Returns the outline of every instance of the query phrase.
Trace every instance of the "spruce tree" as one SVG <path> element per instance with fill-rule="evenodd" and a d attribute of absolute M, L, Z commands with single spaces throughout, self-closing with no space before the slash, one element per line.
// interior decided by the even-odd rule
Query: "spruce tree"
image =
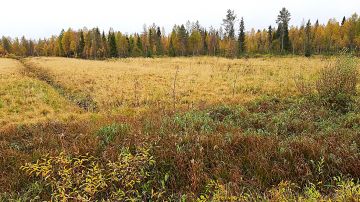
<path fill-rule="evenodd" d="M 162 39 L 162 34 L 160 28 L 161 27 L 157 27 L 156 38 L 156 47 L 157 55 L 163 55 Z"/>
<path fill-rule="evenodd" d="M 239 56 L 245 53 L 245 30 L 243 17 L 242 19 L 241 17 L 240 26 L 238 40 L 238 42 Z"/>
<path fill-rule="evenodd" d="M 130 46 L 134 46 L 132 47 L 131 56 L 134 57 L 139 57 L 143 56 L 142 47 L 142 42 L 140 36 L 137 34 L 135 34 L 134 37 L 131 37 L 130 42 L 131 43 L 132 43 L 134 44 Z"/>
<path fill-rule="evenodd" d="M 129 37 L 126 35 L 126 38 L 125 36 L 127 51 L 126 49 L 125 57 L 129 57 L 131 54 L 131 45 Z"/>
<path fill-rule="evenodd" d="M 118 56 L 118 53 L 116 44 L 115 33 L 110 31 L 109 30 L 108 38 L 109 54 L 109 56 L 114 58 Z"/>
<path fill-rule="evenodd" d="M 342 20 L 341 25 L 342 27 L 344 25 L 346 21 L 346 17 L 344 16 Z"/>
<path fill-rule="evenodd" d="M 79 41 L 77 49 L 77 56 L 82 58 L 83 57 L 83 53 L 85 45 L 84 35 L 82 29 L 79 34 Z"/>
<path fill-rule="evenodd" d="M 187 55 L 187 50 L 189 34 L 188 34 L 187 30 L 186 30 L 184 25 L 182 24 L 178 30 L 177 36 L 178 36 L 180 47 L 181 55 L 183 56 Z"/>
<path fill-rule="evenodd" d="M 269 26 L 268 29 L 268 45 L 269 49 L 268 47 L 270 54 L 272 52 L 272 48 L 273 36 L 273 30 L 271 26 Z"/>
<path fill-rule="evenodd" d="M 305 55 L 306 57 L 310 57 L 311 55 L 311 45 L 312 41 L 311 30 L 311 23 L 309 19 L 308 21 L 305 28 Z"/>
<path fill-rule="evenodd" d="M 107 58 L 108 56 L 108 45 L 106 37 L 104 31 L 102 33 L 102 44 L 101 42 L 102 48 L 102 56 L 103 58 Z"/>
<path fill-rule="evenodd" d="M 135 53 L 133 53 L 135 45 L 135 43 L 133 35 L 130 35 L 129 38 L 129 56 L 131 56 Z"/>
<path fill-rule="evenodd" d="M 58 49 L 59 47 L 58 52 L 59 56 L 64 56 L 64 51 L 62 43 L 62 39 L 64 35 L 65 32 L 64 29 L 62 29 L 60 34 L 58 38 Z"/>
<path fill-rule="evenodd" d="M 208 40 L 207 42 L 208 34 L 206 29 L 205 29 L 203 37 L 203 53 L 204 55 L 208 55 Z"/>
<path fill-rule="evenodd" d="M 13 51 L 11 51 L 12 47 L 10 38 L 8 38 L 4 36 L 2 36 L 2 41 L 1 39 L 2 43 L 2 46 L 4 50 L 7 54 L 9 54 Z"/>

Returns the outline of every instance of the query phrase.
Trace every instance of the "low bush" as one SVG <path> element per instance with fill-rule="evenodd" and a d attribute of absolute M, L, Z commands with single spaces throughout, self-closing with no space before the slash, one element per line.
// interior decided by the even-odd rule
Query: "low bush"
<path fill-rule="evenodd" d="M 334 64 L 322 69 L 320 76 L 316 84 L 316 88 L 321 99 L 324 105 L 328 106 L 332 109 L 343 112 L 347 112 L 351 106 L 353 100 L 353 96 L 356 95 L 356 86 L 358 82 L 358 73 L 356 59 L 350 55 L 343 54 L 337 58 Z"/>
<path fill-rule="evenodd" d="M 154 185 L 157 181 L 154 177 L 153 169 L 155 162 L 153 158 L 146 149 L 138 149 L 133 155 L 128 149 L 124 149 L 120 154 L 117 161 L 103 161 L 95 157 L 86 155 L 72 157 L 62 153 L 58 156 L 41 158 L 35 163 L 28 163 L 20 168 L 23 170 L 38 183 L 47 188 L 51 196 L 49 199 L 57 201 L 71 200 L 80 201 L 111 200 L 109 201 L 140 201 L 157 200 L 161 198 L 164 191 L 162 186 Z M 159 187 L 158 191 L 155 187 Z"/>

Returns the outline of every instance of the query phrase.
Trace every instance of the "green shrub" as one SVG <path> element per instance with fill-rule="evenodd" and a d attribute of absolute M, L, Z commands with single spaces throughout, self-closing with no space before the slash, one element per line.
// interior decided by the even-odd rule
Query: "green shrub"
<path fill-rule="evenodd" d="M 92 156 L 81 156 L 71 157 L 63 153 L 54 157 L 45 157 L 39 160 L 35 163 L 28 163 L 20 168 L 36 180 L 35 181 L 51 190 L 48 197 L 56 201 L 65 201 L 69 200 L 74 201 L 94 201 L 98 200 L 121 201 L 138 201 L 159 200 L 162 196 L 164 186 L 159 185 L 155 187 L 155 182 L 159 182 L 154 177 L 153 169 L 155 162 L 153 158 L 147 150 L 140 148 L 134 155 L 128 149 L 124 149 L 118 157 L 117 161 L 111 162 L 106 162 Z M 159 186 L 159 190 L 154 188 Z"/>
<path fill-rule="evenodd" d="M 330 65 L 326 68 L 325 68 L 320 72 L 320 76 L 316 84 L 316 88 L 323 103 L 325 105 L 335 110 L 344 112 L 348 111 L 353 101 L 353 97 L 356 93 L 356 86 L 358 82 L 358 74 L 357 67 L 356 58 L 344 54 L 338 57 L 334 65 Z"/>
<path fill-rule="evenodd" d="M 335 191 L 335 200 L 338 201 L 359 201 L 360 199 L 360 184 L 358 180 L 358 182 L 354 182 L 354 180 L 345 180 L 340 178 L 342 177 L 338 177 L 334 179 L 337 181 L 337 188 Z"/>

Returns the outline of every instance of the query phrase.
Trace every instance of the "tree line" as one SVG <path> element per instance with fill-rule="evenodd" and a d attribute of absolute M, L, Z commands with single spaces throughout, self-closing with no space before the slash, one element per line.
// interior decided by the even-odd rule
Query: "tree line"
<path fill-rule="evenodd" d="M 325 24 L 321 24 L 317 21 L 313 23 L 309 20 L 300 26 L 288 26 L 292 16 L 286 8 L 282 8 L 276 19 L 276 27 L 269 26 L 267 29 L 259 30 L 252 29 L 246 32 L 244 18 L 238 18 L 232 9 L 227 10 L 226 15 L 220 28 L 204 28 L 198 21 L 174 26 L 171 32 L 167 36 L 164 30 L 156 25 L 145 26 L 142 33 L 127 34 L 111 29 L 106 33 L 98 28 L 74 30 L 70 28 L 62 31 L 58 36 L 36 40 L 31 40 L 24 37 L 18 38 L 2 37 L 0 41 L 0 55 L 6 55 L 11 54 L 19 56 L 53 56 L 72 57 L 90 59 L 137 57 L 170 56 L 196 56 L 203 55 L 228 57 L 233 58 L 256 54 L 293 54 L 309 56 L 313 54 L 333 54 L 344 48 L 359 54 L 360 50 L 360 18 L 356 13 L 349 18 L 344 17 L 340 23 L 334 17 Z"/>

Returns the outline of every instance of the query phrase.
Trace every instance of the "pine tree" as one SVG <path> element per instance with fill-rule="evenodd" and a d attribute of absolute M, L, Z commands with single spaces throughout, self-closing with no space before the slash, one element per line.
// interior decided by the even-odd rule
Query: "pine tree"
<path fill-rule="evenodd" d="M 239 51 L 239 56 L 245 53 L 245 30 L 243 17 L 242 19 L 241 17 L 240 26 L 238 39 Z"/>
<path fill-rule="evenodd" d="M 311 23 L 309 19 L 308 21 L 305 28 L 305 55 L 306 57 L 310 57 L 311 55 L 311 48 L 312 40 L 311 27 Z"/>
<path fill-rule="evenodd" d="M 287 9 L 286 8 L 282 8 L 282 9 L 280 12 L 276 21 L 276 24 L 277 22 L 279 27 L 278 29 L 280 30 L 281 46 L 281 51 L 283 54 L 284 50 L 289 50 L 290 48 L 290 42 L 288 34 L 288 25 L 290 20 L 291 15 Z"/>
<path fill-rule="evenodd" d="M 234 39 L 235 35 L 234 24 L 235 24 L 236 16 L 233 10 L 228 9 L 227 12 L 225 19 L 223 19 L 223 24 L 225 31 L 226 37 L 228 37 L 230 39 Z"/>

